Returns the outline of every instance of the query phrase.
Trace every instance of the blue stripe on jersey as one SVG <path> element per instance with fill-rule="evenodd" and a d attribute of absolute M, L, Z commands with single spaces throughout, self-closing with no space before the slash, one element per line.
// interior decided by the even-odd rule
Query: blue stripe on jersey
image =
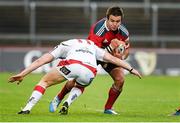
<path fill-rule="evenodd" d="M 105 19 L 100 20 L 95 26 L 94 29 L 94 34 L 98 35 L 99 36 L 103 36 L 104 35 L 106 30 L 105 25 Z"/>
<path fill-rule="evenodd" d="M 119 30 L 122 34 L 123 36 L 128 37 L 129 35 L 129 33 L 125 26 L 122 24 L 121 23 Z"/>

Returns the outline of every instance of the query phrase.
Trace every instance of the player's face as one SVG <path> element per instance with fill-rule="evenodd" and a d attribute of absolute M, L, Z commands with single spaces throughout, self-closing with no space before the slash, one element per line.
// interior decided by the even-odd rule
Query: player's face
<path fill-rule="evenodd" d="M 116 31 L 121 23 L 122 17 L 120 16 L 116 16 L 110 15 L 108 20 L 107 21 L 107 25 L 108 29 L 112 31 Z"/>

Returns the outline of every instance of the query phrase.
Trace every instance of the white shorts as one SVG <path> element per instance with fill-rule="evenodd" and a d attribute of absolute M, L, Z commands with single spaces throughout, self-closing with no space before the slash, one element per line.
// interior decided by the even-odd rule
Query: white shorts
<path fill-rule="evenodd" d="M 59 65 L 56 67 L 59 72 L 68 80 L 72 80 L 75 79 L 78 85 L 79 84 L 83 86 L 88 86 L 92 81 L 96 75 L 97 70 L 96 69 L 96 68 L 90 66 L 82 63 L 82 62 L 74 60 L 68 60 L 64 61 L 60 61 Z"/>

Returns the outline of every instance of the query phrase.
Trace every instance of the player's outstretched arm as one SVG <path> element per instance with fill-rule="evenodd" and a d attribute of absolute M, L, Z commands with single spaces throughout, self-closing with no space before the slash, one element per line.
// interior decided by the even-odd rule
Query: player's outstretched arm
<path fill-rule="evenodd" d="M 43 65 L 52 61 L 53 61 L 54 58 L 51 54 L 47 53 L 45 54 L 36 60 L 29 66 L 26 68 L 21 72 L 20 73 L 10 77 L 9 80 L 9 82 L 12 82 L 10 83 L 18 81 L 17 84 L 18 84 L 22 81 L 24 77 L 36 69 Z"/>
<path fill-rule="evenodd" d="M 142 77 L 140 73 L 135 69 L 131 67 L 131 65 L 124 61 L 117 58 L 113 56 L 107 52 L 105 52 L 104 56 L 104 60 L 111 63 L 116 65 L 122 67 L 130 72 L 130 73 L 135 75 L 139 77 L 140 79 Z"/>

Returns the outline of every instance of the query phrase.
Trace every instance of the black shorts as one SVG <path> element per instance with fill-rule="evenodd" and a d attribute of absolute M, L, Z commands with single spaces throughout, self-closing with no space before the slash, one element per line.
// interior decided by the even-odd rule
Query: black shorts
<path fill-rule="evenodd" d="M 97 61 L 98 66 L 100 64 L 108 74 L 109 73 L 115 68 L 118 67 L 120 67 L 111 63 L 101 62 L 103 61 Z"/>

